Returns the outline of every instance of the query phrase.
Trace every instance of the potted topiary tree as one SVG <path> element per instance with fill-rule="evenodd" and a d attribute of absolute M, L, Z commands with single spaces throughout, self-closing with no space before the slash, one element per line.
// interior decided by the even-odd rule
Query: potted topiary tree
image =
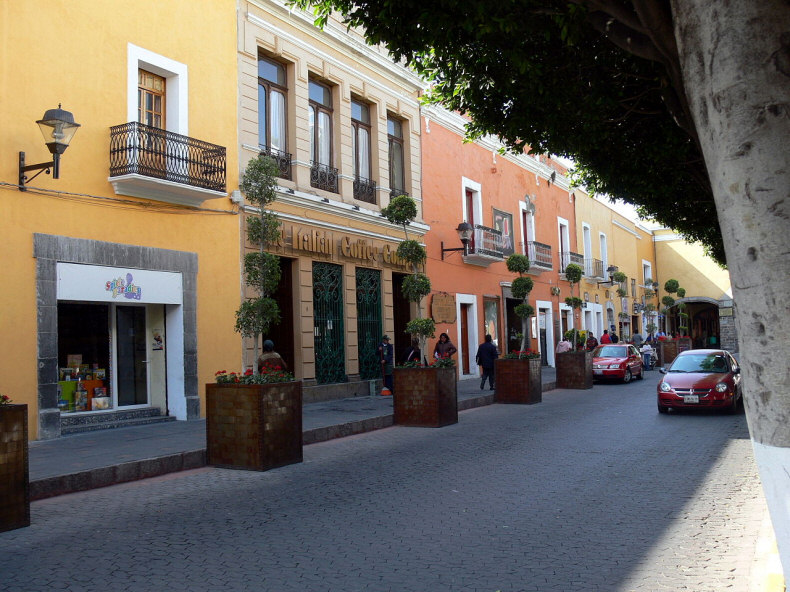
<path fill-rule="evenodd" d="M 393 400 L 394 420 L 395 424 L 423 427 L 438 427 L 458 423 L 457 402 L 457 379 L 454 359 L 449 358 L 436 360 L 427 368 L 420 362 L 404 367 L 396 367 L 393 372 L 394 387 Z M 409 238 L 408 226 L 417 216 L 416 202 L 409 196 L 401 195 L 392 198 L 388 206 L 382 209 L 382 213 L 389 222 L 403 227 L 405 238 L 397 248 L 397 255 L 409 264 L 411 272 L 404 280 L 402 286 L 403 294 L 407 300 L 414 303 L 416 311 L 415 318 L 408 322 L 405 332 L 419 340 L 421 353 L 424 357 L 427 339 L 435 336 L 435 324 L 432 318 L 423 317 L 422 299 L 431 292 L 430 280 L 420 269 L 426 263 L 427 255 L 424 247 L 417 241 Z"/>
<path fill-rule="evenodd" d="M 0 477 L 0 532 L 21 528 L 30 525 L 30 505 L 28 455 L 28 406 L 24 404 L 13 404 L 8 396 L 0 394 Z"/>
<path fill-rule="evenodd" d="M 616 271 L 612 273 L 612 280 L 618 284 L 616 292 L 620 302 L 621 311 L 617 314 L 622 328 L 619 329 L 620 337 L 623 341 L 627 341 L 631 338 L 626 330 L 626 322 L 629 317 L 627 310 L 627 305 L 624 300 L 627 296 L 628 293 L 624 283 L 627 281 L 627 275 L 621 271 Z"/>
<path fill-rule="evenodd" d="M 258 207 L 258 213 L 247 218 L 247 239 L 255 248 L 244 255 L 244 278 L 254 295 L 244 301 L 236 312 L 235 330 L 245 337 L 254 339 L 254 367 L 242 374 L 223 370 L 216 373 L 216 384 L 206 385 L 207 447 L 207 463 L 215 466 L 265 470 L 302 461 L 302 382 L 295 380 L 293 375 L 277 364 L 267 363 L 260 372 L 258 362 L 260 335 L 269 331 L 270 327 L 279 322 L 280 315 L 277 303 L 271 296 L 280 280 L 279 257 L 267 251 L 280 235 L 280 224 L 275 214 L 266 209 L 276 198 L 278 166 L 272 158 L 262 154 L 250 161 L 241 179 L 240 188 L 250 202 Z"/>
<path fill-rule="evenodd" d="M 556 360 L 557 388 L 582 389 L 592 388 L 593 382 L 592 355 L 583 348 L 557 354 Z M 578 265 L 570 262 L 565 270 L 565 277 L 570 285 L 570 296 L 565 299 L 566 304 L 573 310 L 574 323 L 572 344 L 578 344 L 578 333 L 575 320 L 576 311 L 582 307 L 584 301 L 577 296 L 573 296 L 574 288 L 581 280 L 584 270 Z"/>
<path fill-rule="evenodd" d="M 521 254 L 512 254 L 506 261 L 507 270 L 518 275 L 511 284 L 511 292 L 514 298 L 522 300 L 515 308 L 515 314 L 521 318 L 522 325 L 520 350 L 508 352 L 495 362 L 495 400 L 500 403 L 516 403 L 527 404 L 540 403 L 542 399 L 541 355 L 527 348 L 528 325 L 530 317 L 534 316 L 536 310 L 527 302 L 534 285 L 533 280 L 525 274 L 529 271 L 530 263 L 528 258 Z"/>

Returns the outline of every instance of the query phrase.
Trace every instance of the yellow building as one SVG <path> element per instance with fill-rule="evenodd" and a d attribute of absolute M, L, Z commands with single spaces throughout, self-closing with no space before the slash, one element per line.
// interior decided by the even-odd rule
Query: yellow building
<path fill-rule="evenodd" d="M 577 238 L 584 270 L 581 292 L 587 306 L 582 309 L 582 328 L 593 332 L 598 339 L 604 330 L 629 340 L 636 334 L 647 336 L 647 327 L 654 318 L 646 305 L 655 302 L 651 295 L 652 285 L 656 272 L 656 264 L 651 231 L 614 210 L 607 201 L 591 197 L 582 191 L 576 190 L 575 207 Z M 624 282 L 615 282 L 613 275 L 618 272 L 626 275 Z"/>
<path fill-rule="evenodd" d="M 389 223 L 380 214 L 392 195 L 407 193 L 416 199 L 421 221 L 420 124 L 418 96 L 423 83 L 407 69 L 393 63 L 383 51 L 366 46 L 362 38 L 332 19 L 322 31 L 313 26 L 313 15 L 288 7 L 282 2 L 251 0 L 239 3 L 238 19 L 239 115 L 240 167 L 262 152 L 274 157 L 281 166 L 277 199 L 272 206 L 282 224 L 282 239 L 274 251 L 281 256 L 282 279 L 277 297 L 282 319 L 267 337 L 305 385 L 305 401 L 369 394 L 382 374 L 377 349 L 383 333 L 390 335 L 397 354 L 409 344 L 404 329 L 413 311 L 399 289 L 407 270 L 394 254 L 404 230 Z M 419 221 L 410 227 L 410 237 L 421 240 L 428 227 Z M 241 364 L 250 369 L 256 360 L 249 343 Z M 255 209 L 238 196 L 243 212 L 254 215 Z"/>
<path fill-rule="evenodd" d="M 721 267 L 705 254 L 703 247 L 697 243 L 689 243 L 670 229 L 661 228 L 654 231 L 657 267 L 662 271 L 661 292 L 664 296 L 663 286 L 667 279 L 675 279 L 686 294 L 680 299 L 677 294 L 671 295 L 678 304 L 683 303 L 688 316 L 688 333 L 694 347 L 723 347 L 731 351 L 738 351 L 737 338 L 734 321 L 734 312 L 729 272 Z M 674 306 L 668 311 L 666 320 L 661 326 L 669 333 L 677 333 L 679 329 L 678 307 Z"/>
<path fill-rule="evenodd" d="M 239 291 L 239 212 L 229 198 L 229 188 L 238 187 L 236 21 L 235 1 L 195 3 L 188 0 L 116 2 L 30 0 L 0 3 L 0 28 L 4 50 L 0 73 L 0 102 L 4 129 L 0 141 L 0 192 L 3 204 L 0 261 L 10 285 L 0 293 L 0 361 L 0 392 L 28 406 L 31 438 L 50 439 L 93 423 L 152 413 L 187 419 L 200 417 L 204 387 L 218 369 L 235 366 L 241 356 L 241 341 L 233 329 Z M 37 121 L 69 112 L 79 126 L 58 167 L 30 168 L 33 164 L 55 162 L 38 130 Z M 47 141 L 57 146 L 63 126 L 49 128 Z"/>

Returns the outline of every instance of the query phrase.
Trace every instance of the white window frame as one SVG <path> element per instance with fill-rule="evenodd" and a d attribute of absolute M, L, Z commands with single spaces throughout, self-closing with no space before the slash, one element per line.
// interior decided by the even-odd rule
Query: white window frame
<path fill-rule="evenodd" d="M 593 275 L 593 260 L 591 238 L 591 228 L 589 223 L 583 222 L 582 223 L 584 257 L 584 261 L 585 265 L 584 274 L 589 277 Z"/>
<path fill-rule="evenodd" d="M 559 271 L 564 274 L 565 269 L 570 262 L 570 239 L 569 224 L 568 220 L 558 216 L 557 218 L 558 238 L 558 243 L 561 262 L 561 268 Z M 566 246 L 567 251 L 563 251 L 563 242 Z M 565 255 L 565 259 L 561 258 Z M 566 256 L 565 253 L 569 253 Z"/>
<path fill-rule="evenodd" d="M 475 363 L 474 354 L 479 342 L 478 313 L 477 296 L 472 294 L 466 294 L 456 293 L 456 318 L 459 320 L 456 324 L 456 337 L 455 342 L 457 345 L 458 353 L 456 366 L 458 367 L 457 375 L 459 379 L 465 379 L 478 378 L 480 374 L 479 366 Z M 461 308 L 463 304 L 469 305 L 468 332 L 468 342 L 464 343 L 462 340 L 461 329 Z M 470 366 L 470 374 L 463 375 L 463 356 L 469 356 Z"/>
<path fill-rule="evenodd" d="M 519 202 L 520 210 L 519 224 L 521 228 L 522 244 L 522 254 L 532 258 L 532 254 L 529 252 L 528 243 L 531 236 L 531 241 L 535 242 L 535 208 L 533 204 L 526 204 L 528 203 L 523 201 Z M 524 225 L 525 213 L 526 215 L 526 229 Z"/>
<path fill-rule="evenodd" d="M 643 285 L 652 289 L 652 285 L 650 286 L 647 285 L 646 280 L 649 279 L 656 281 L 652 274 L 652 262 L 642 259 L 643 280 Z"/>
<path fill-rule="evenodd" d="M 127 122 L 136 122 L 138 117 L 138 75 L 140 68 L 165 78 L 166 82 L 166 98 L 165 129 L 185 136 L 189 136 L 188 115 L 188 69 L 187 65 L 132 44 L 127 43 Z"/>
<path fill-rule="evenodd" d="M 601 257 L 604 275 L 607 280 L 612 275 L 607 272 L 609 266 L 608 253 L 608 241 L 607 236 L 604 232 L 599 232 L 599 241 Z"/>
<path fill-rule="evenodd" d="M 465 177 L 462 177 L 461 198 L 462 204 L 463 220 L 469 222 L 469 217 L 466 202 L 466 195 L 467 189 L 473 193 L 473 209 L 474 207 L 473 218 L 477 224 L 482 224 L 482 218 L 483 214 L 482 207 L 482 197 L 481 184 Z"/>

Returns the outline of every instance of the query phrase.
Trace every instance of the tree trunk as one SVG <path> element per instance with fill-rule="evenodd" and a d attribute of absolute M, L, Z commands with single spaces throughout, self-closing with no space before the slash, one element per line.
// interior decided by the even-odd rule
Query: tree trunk
<path fill-rule="evenodd" d="M 787 303 L 790 292 L 790 248 L 787 237 L 790 223 L 790 11 L 785 0 L 682 0 L 671 0 L 685 87 L 713 188 L 733 288 L 747 418 L 759 470 L 778 543 L 784 573 L 790 574 L 790 506 L 787 502 L 790 479 L 790 387 L 787 378 L 790 349 L 790 317 Z"/>

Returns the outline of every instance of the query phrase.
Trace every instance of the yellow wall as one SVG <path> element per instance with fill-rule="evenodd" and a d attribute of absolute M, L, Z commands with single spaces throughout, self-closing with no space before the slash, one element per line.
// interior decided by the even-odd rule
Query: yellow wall
<path fill-rule="evenodd" d="M 661 275 L 660 281 L 662 294 L 664 281 L 675 278 L 686 291 L 686 298 L 707 297 L 718 300 L 732 297 L 732 293 L 729 272 L 723 269 L 704 253 L 703 247 L 697 243 L 688 243 L 670 230 L 664 229 L 655 231 L 657 260 Z"/>
<path fill-rule="evenodd" d="M 199 393 L 203 396 L 202 384 L 211 381 L 217 369 L 237 366 L 241 358 L 240 338 L 233 332 L 234 311 L 239 301 L 239 220 L 227 197 L 205 201 L 202 212 L 124 196 L 116 196 L 109 181 L 109 127 L 127 122 L 127 43 L 131 43 L 188 66 L 188 136 L 227 147 L 227 191 L 238 188 L 236 26 L 234 1 L 195 2 L 190 0 L 121 2 L 27 0 L 0 3 L 0 105 L 4 130 L 0 138 L 0 196 L 3 206 L 0 222 L 0 257 L 7 284 L 0 294 L 0 391 L 19 403 L 29 404 L 32 438 L 37 436 L 37 311 L 33 233 L 42 233 L 198 253 L 197 320 Z M 51 160 L 35 121 L 60 102 L 81 125 L 62 160 L 59 181 L 44 173 L 31 182 L 31 191 L 17 191 L 17 152 L 25 151 L 28 164 Z M 64 194 L 42 194 L 33 188 L 56 190 Z"/>

